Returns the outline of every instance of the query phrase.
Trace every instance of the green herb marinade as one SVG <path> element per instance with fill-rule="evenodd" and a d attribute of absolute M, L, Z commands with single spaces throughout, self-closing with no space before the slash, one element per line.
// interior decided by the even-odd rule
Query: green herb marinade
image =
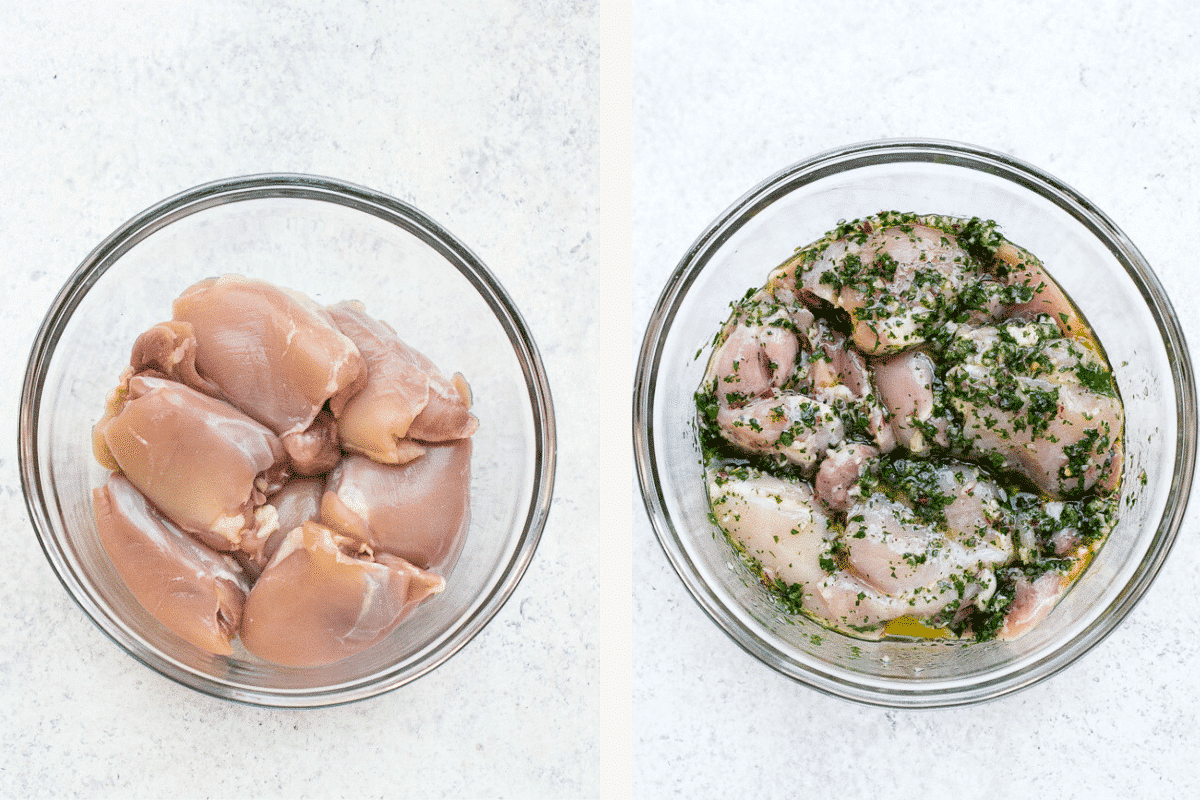
<path fill-rule="evenodd" d="M 937 470 L 968 469 L 997 485 L 994 529 L 1012 539 L 1015 558 L 993 570 L 994 584 L 986 603 L 967 596 L 968 580 L 953 575 L 941 590 L 958 594 L 937 613 L 915 621 L 902 616 L 898 623 L 845 631 L 871 636 L 952 635 L 982 642 L 997 637 L 1021 585 L 1052 571 L 1068 579 L 1077 578 L 1116 524 L 1120 483 L 1120 431 L 1099 424 L 1063 450 L 1067 459 L 1057 474 L 1064 495 L 1055 500 L 999 453 L 981 451 L 980 438 L 987 431 L 1055 444 L 1052 429 L 1064 401 L 1058 381 L 1072 381 L 1093 394 L 1120 399 L 1112 372 L 1090 331 L 1067 336 L 1068 322 L 1083 320 L 1076 308 L 1059 320 L 1044 312 L 995 323 L 996 335 L 982 343 L 970 337 L 976 321 L 993 309 L 1028 305 L 1044 287 L 1005 282 L 1015 266 L 996 255 L 1006 243 L 994 221 L 890 211 L 842 223 L 776 269 L 766 287 L 749 289 L 732 307 L 730 322 L 713 339 L 713 356 L 736 321 L 765 319 L 802 337 L 805 333 L 778 310 L 790 311 L 801 303 L 778 289 L 820 261 L 835 243 L 863 245 L 875 231 L 933 228 L 967 254 L 960 273 L 914 267 L 907 288 L 894 289 L 900 265 L 885 252 L 867 262 L 851 252 L 819 276 L 819 284 L 835 292 L 849 287 L 865 300 L 849 322 L 841 310 L 806 304 L 821 323 L 846 335 L 854 324 L 888 323 L 901 308 L 913 318 L 913 340 L 935 363 L 933 419 L 945 420 L 942 426 L 913 421 L 924 437 L 926 449 L 918 454 L 901 447 L 879 455 L 856 487 L 863 499 L 877 493 L 907 508 L 921 524 L 945 531 L 944 511 L 956 497 L 939 487 Z M 803 434 L 802 419 L 778 434 L 776 451 L 750 452 L 730 442 L 717 422 L 723 403 L 742 403 L 746 398 L 720 393 L 715 381 L 707 379 L 695 394 L 700 449 L 705 469 L 727 477 L 759 472 L 797 483 L 813 477 L 781 454 Z M 724 528 L 727 537 L 787 615 L 804 614 L 804 587 L 764 573 L 763 566 Z M 868 405 L 850 398 L 833 404 L 847 441 L 873 445 Z M 846 565 L 837 541 L 852 521 L 834 512 L 829 519 L 833 542 L 819 563 L 829 573 Z M 1109 453 L 1104 469 L 1118 477 L 1092 485 L 1095 462 Z M 977 427 L 968 426 L 965 409 L 996 408 L 996 415 L 978 414 Z M 1034 257 L 1021 251 L 1015 268 L 1042 265 Z M 912 568 L 924 564 L 924 554 L 906 553 L 904 559 Z M 828 356 L 815 349 L 806 356 L 810 364 Z M 796 378 L 775 391 L 796 391 Z M 1062 553 L 1064 537 L 1075 544 Z"/>

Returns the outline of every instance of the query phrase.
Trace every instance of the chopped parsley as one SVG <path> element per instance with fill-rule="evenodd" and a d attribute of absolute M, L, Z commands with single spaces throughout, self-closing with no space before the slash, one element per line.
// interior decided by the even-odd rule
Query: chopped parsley
<path fill-rule="evenodd" d="M 770 560 L 785 551 L 788 566 L 801 557 L 826 576 L 854 573 L 856 547 L 885 548 L 897 530 L 904 538 L 888 562 L 892 581 L 916 574 L 939 574 L 939 578 L 902 596 L 917 621 L 981 642 L 998 636 L 1022 583 L 1050 573 L 1073 577 L 1116 525 L 1117 496 L 1093 485 L 1119 455 L 1122 432 L 1104 416 L 1105 403 L 1121 403 L 1112 373 L 1091 339 L 1064 336 L 1075 316 L 1022 313 L 1004 318 L 1016 306 L 1025 306 L 1047 287 L 1009 279 L 1011 270 L 1040 272 L 1041 262 L 1005 241 L 994 221 L 889 212 L 844 222 L 776 268 L 766 286 L 750 289 L 733 305 L 730 320 L 712 340 L 715 352 L 738 325 L 762 326 L 761 342 L 794 336 L 800 348 L 781 359 L 765 345 L 758 363 L 736 362 L 694 394 L 702 458 L 711 476 L 711 522 L 722 531 L 786 614 L 800 615 L 815 587 L 778 578 Z M 825 519 L 817 529 L 804 523 L 773 533 L 758 554 L 748 553 L 732 531 L 742 520 L 741 509 L 726 504 L 736 483 L 768 475 L 811 488 L 821 459 L 862 446 L 877 448 L 841 479 L 846 505 L 815 507 Z M 914 451 L 881 447 L 879 437 L 893 418 L 869 386 L 865 397 L 849 374 L 841 346 L 877 360 L 919 346 L 933 361 L 932 409 L 906 419 Z M 855 610 L 824 623 L 844 632 L 876 634 L 888 621 L 865 588 L 842 599 Z M 1056 500 L 1038 490 L 1021 461 L 1022 450 L 1049 447 L 1062 452 L 1061 462 L 1050 468 Z M 947 562 L 953 553 L 989 547 L 1013 553 L 1007 562 Z M 759 496 L 783 506 L 782 492 Z M 753 384 L 765 374 L 773 380 L 770 387 Z M 767 442 L 756 449 L 740 441 Z M 816 545 L 805 537 L 824 536 Z"/>

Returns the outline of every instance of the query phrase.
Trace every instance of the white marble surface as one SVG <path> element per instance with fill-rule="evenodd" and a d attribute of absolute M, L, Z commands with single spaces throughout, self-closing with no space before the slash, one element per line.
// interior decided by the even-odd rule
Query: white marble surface
<path fill-rule="evenodd" d="M 1200 344 L 1193 228 L 1200 215 L 1200 90 L 1200 12 L 1192 2 L 994 2 L 976 4 L 887 2 L 730 4 L 693 2 L 636 2 L 633 20 L 633 213 L 634 349 L 666 277 L 705 226 L 746 190 L 788 164 L 833 147 L 874 138 L 914 136 L 960 140 L 1002 151 L 1039 166 L 1089 197 L 1127 233 L 1151 262 L 1180 312 L 1188 341 Z M 974 708 L 912 712 L 870 708 L 827 697 L 781 677 L 743 652 L 691 600 L 655 540 L 634 488 L 634 796 L 718 798 L 743 791 L 757 797 L 1091 798 L 1196 796 L 1200 789 L 1200 762 L 1195 757 L 1198 699 L 1200 603 L 1196 598 L 1199 510 L 1194 502 L 1171 558 L 1150 591 L 1118 630 L 1070 669 L 1026 691 Z"/>
<path fill-rule="evenodd" d="M 34 333 L 58 288 L 93 246 L 125 220 L 161 198 L 208 180 L 268 170 L 327 174 L 387 192 L 420 208 L 468 244 L 508 289 L 540 345 L 556 402 L 560 448 L 556 495 L 541 545 L 522 585 L 486 630 L 437 670 L 408 686 L 366 702 L 315 711 L 266 710 L 217 701 L 176 685 L 135 662 L 99 633 L 67 596 L 39 549 L 21 499 L 14 434 L 0 442 L 0 514 L 6 563 L 0 584 L 0 797 L 593 797 L 600 792 L 599 528 L 594 510 L 603 500 L 589 460 L 604 444 L 598 377 L 587 363 L 601 336 L 594 289 L 601 276 L 594 233 L 598 220 L 599 9 L 596 2 L 253 2 L 145 2 L 4 3 L 0 8 L 0 227 L 5 242 L 0 273 L 0 312 L 6 343 L 0 365 L 9 378 L 0 397 L 0 415 L 16 434 L 20 381 Z"/>

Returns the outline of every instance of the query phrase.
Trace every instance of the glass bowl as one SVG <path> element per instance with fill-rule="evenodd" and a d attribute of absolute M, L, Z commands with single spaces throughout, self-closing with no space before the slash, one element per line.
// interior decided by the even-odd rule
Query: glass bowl
<path fill-rule="evenodd" d="M 642 495 L 657 536 L 672 565 L 699 604 L 741 647 L 773 669 L 826 693 L 866 703 L 898 707 L 948 706 L 982 701 L 1025 687 L 1069 665 L 1112 631 L 1145 592 L 1170 551 L 1185 510 L 1193 474 L 1196 443 L 1195 391 L 1189 354 L 1172 306 L 1146 260 L 1112 221 L 1079 194 L 1044 172 L 999 153 L 948 141 L 895 141 L 861 143 L 822 154 L 787 168 L 750 191 L 710 225 L 687 252 L 664 289 L 650 321 L 640 353 L 634 396 L 634 449 Z M 714 335 L 728 317 L 730 303 L 765 282 L 768 272 L 841 221 L 864 217 L 885 210 L 995 219 L 1005 237 L 1036 254 L 1082 310 L 1107 350 L 1126 409 L 1126 451 L 1120 522 L 1091 564 L 1042 625 L 1015 641 L 970 644 L 946 639 L 860 641 L 782 612 L 710 521 L 692 397 L 701 382 Z"/>
<path fill-rule="evenodd" d="M 363 699 L 405 684 L 443 663 L 484 627 L 513 592 L 535 552 L 550 504 L 555 462 L 554 421 L 550 394 L 540 357 L 522 317 L 496 279 L 469 249 L 421 212 L 386 195 L 331 179 L 302 175 L 261 175 L 212 182 L 171 197 L 130 220 L 89 254 L 56 297 L 35 339 L 24 382 L 20 413 L 20 459 L 24 493 L 31 519 L 50 564 L 74 600 L 100 629 L 135 658 L 169 678 L 213 696 L 260 705 L 312 707 Z M 126 588 L 100 544 L 93 519 L 91 493 L 108 475 L 92 456 L 90 434 L 140 332 L 171 316 L 171 300 L 201 278 L 234 272 L 301 291 L 323 304 L 356 298 L 447 373 L 462 372 L 470 382 L 480 426 L 473 443 L 470 527 L 463 553 L 443 592 L 421 605 L 390 637 L 361 653 L 326 667 L 283 668 L 250 656 L 236 640 L 232 657 L 213 656 L 177 638 L 146 613 Z"/>

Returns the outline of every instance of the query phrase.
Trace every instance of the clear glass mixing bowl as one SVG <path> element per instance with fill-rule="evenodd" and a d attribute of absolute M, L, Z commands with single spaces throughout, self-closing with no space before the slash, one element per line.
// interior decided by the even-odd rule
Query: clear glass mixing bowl
<path fill-rule="evenodd" d="M 953 142 L 894 140 L 856 144 L 805 160 L 766 180 L 735 203 L 696 240 L 668 281 L 647 328 L 638 364 L 634 402 L 634 447 L 643 499 L 664 552 L 696 601 L 741 647 L 772 668 L 824 692 L 867 703 L 901 707 L 945 706 L 982 701 L 1029 685 L 1071 664 L 1115 628 L 1147 589 L 1171 549 L 1187 504 L 1195 462 L 1196 416 L 1192 366 L 1178 321 L 1164 290 L 1141 254 L 1113 222 L 1078 193 L 1040 170 L 999 153 Z M 1126 409 L 1126 452 L 1120 523 L 1083 575 L 1040 627 L 1016 641 L 969 644 L 945 640 L 860 641 L 783 613 L 709 520 L 692 394 L 700 385 L 714 335 L 729 315 L 729 304 L 765 282 L 768 271 L 842 221 L 864 217 L 885 210 L 994 219 L 1006 237 L 1037 255 L 1083 311 L 1108 353 Z"/>
<path fill-rule="evenodd" d="M 552 401 L 540 357 L 522 317 L 496 279 L 470 250 L 421 212 L 389 196 L 331 179 L 304 175 L 260 175 L 212 182 L 163 201 L 123 225 L 85 259 L 55 299 L 35 339 L 24 382 L 20 413 L 20 464 L 26 504 L 46 557 L 71 596 L 102 630 L 135 658 L 168 677 L 213 696 L 260 705 L 313 707 L 366 698 L 405 684 L 444 662 L 484 627 L 512 593 L 534 555 L 550 505 L 556 452 Z M 319 668 L 285 668 L 252 657 L 236 643 L 231 658 L 205 653 L 165 630 L 132 597 L 97 540 L 90 493 L 108 476 L 91 455 L 91 432 L 140 332 L 171 316 L 171 300 L 199 279 L 234 272 L 298 290 L 324 304 L 355 298 L 448 373 L 460 371 L 470 380 L 480 427 L 473 444 L 470 528 L 462 556 L 443 593 L 427 601 L 386 640 L 351 658 Z"/>

